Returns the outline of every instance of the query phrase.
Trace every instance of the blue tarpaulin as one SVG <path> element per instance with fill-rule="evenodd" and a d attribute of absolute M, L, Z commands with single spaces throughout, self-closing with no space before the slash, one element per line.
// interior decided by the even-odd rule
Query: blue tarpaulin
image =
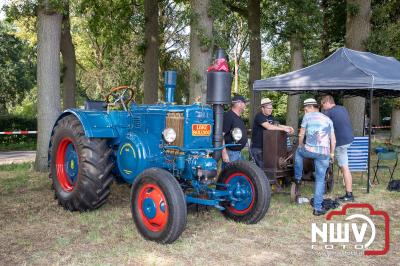
<path fill-rule="evenodd" d="M 301 91 L 329 91 L 334 92 L 339 90 L 344 94 L 365 96 L 369 96 L 368 92 L 373 88 L 375 96 L 383 95 L 388 96 L 400 96 L 400 62 L 392 57 L 386 57 L 367 52 L 362 52 L 356 51 L 346 48 L 340 48 L 334 53 L 322 61 L 313 65 L 302 69 L 277 76 L 261 80 L 256 80 L 253 85 L 253 90 L 256 91 L 270 90 L 281 91 L 288 93 L 298 93 Z"/>

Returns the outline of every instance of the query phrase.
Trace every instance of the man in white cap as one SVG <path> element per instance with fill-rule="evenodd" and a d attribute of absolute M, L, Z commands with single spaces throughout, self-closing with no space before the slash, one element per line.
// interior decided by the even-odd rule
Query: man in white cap
<path fill-rule="evenodd" d="M 252 137 L 251 154 L 255 161 L 258 166 L 262 169 L 264 168 L 263 157 L 263 130 L 275 130 L 284 131 L 290 134 L 293 134 L 294 130 L 292 127 L 283 125 L 274 125 L 274 119 L 272 116 L 273 107 L 272 102 L 269 98 L 263 98 L 261 101 L 260 112 L 256 114 L 253 124 L 252 133 Z"/>
<path fill-rule="evenodd" d="M 333 159 L 336 142 L 334 131 L 333 123 L 331 119 L 325 115 L 319 112 L 318 105 L 315 99 L 309 98 L 304 101 L 304 110 L 305 114 L 302 121 L 299 136 L 299 144 L 295 156 L 295 181 L 297 188 L 300 184 L 303 173 L 303 158 L 311 158 L 314 162 L 315 172 L 314 207 L 313 214 L 317 216 L 326 214 L 326 211 L 322 206 L 323 198 L 325 187 L 325 178 L 326 172 L 329 166 L 329 162 L 330 158 Z M 304 145 L 304 137 L 306 137 L 306 142 Z"/>

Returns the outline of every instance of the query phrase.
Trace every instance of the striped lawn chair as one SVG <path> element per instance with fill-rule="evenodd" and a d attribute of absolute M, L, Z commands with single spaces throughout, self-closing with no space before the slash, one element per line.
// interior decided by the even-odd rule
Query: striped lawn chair
<path fill-rule="evenodd" d="M 363 178 L 363 174 L 368 171 L 368 161 L 369 153 L 368 151 L 369 137 L 367 136 L 363 137 L 354 137 L 353 141 L 348 149 L 348 164 L 350 172 L 361 172 L 361 178 Z M 338 179 L 339 177 L 341 172 L 339 166 L 338 169 Z"/>
<path fill-rule="evenodd" d="M 367 136 L 363 137 L 355 137 L 352 143 L 348 149 L 348 153 L 349 165 L 350 172 L 359 172 L 363 173 L 368 171 L 368 165 L 369 151 L 368 153 L 369 137 Z"/>

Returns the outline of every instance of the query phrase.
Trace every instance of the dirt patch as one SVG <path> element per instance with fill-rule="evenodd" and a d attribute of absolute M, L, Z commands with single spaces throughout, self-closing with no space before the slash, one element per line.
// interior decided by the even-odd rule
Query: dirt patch
<path fill-rule="evenodd" d="M 289 203 L 288 194 L 277 194 L 273 196 L 269 212 L 265 218 L 256 225 L 245 225 L 226 220 L 219 212 L 213 209 L 203 209 L 199 212 L 191 210 L 188 215 L 187 228 L 179 239 L 172 245 L 161 245 L 144 240 L 137 232 L 132 220 L 129 208 L 129 187 L 125 185 L 113 185 L 111 195 L 106 205 L 98 210 L 87 213 L 72 213 L 64 210 L 56 202 L 47 174 L 38 174 L 29 167 L 14 169 L 0 169 L 0 188 L 9 187 L 0 191 L 0 265 L 29 264 L 37 265 L 62 264 L 122 264 L 145 265 L 202 265 L 206 264 L 227 265 L 286 265 L 299 264 L 303 265 L 320 264 L 327 265 L 350 264 L 394 265 L 399 263 L 400 213 L 400 193 L 385 191 L 385 184 L 389 176 L 381 176 L 381 184 L 373 187 L 370 194 L 366 194 L 364 189 L 365 179 L 361 180 L 359 176 L 355 177 L 354 192 L 359 202 L 372 203 L 376 209 L 386 210 L 391 215 L 391 250 L 386 256 L 372 257 L 350 255 L 346 256 L 316 253 L 310 247 L 311 242 L 310 238 L 311 222 L 324 221 L 324 217 L 313 217 L 310 205 L 295 206 Z M 312 196 L 313 183 L 308 183 L 302 192 L 305 196 Z M 335 195 L 343 193 L 338 181 L 335 188 Z"/>

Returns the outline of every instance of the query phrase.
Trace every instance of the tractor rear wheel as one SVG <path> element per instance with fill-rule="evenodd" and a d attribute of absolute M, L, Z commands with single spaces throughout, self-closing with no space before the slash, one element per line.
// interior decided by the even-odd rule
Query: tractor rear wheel
<path fill-rule="evenodd" d="M 51 138 L 49 150 L 50 160 L 50 178 L 52 178 L 55 195 L 60 205 L 66 209 L 72 211 L 87 211 L 95 209 L 104 204 L 110 192 L 110 186 L 113 180 L 112 169 L 114 165 L 111 157 L 112 153 L 112 149 L 107 145 L 107 139 L 86 138 L 81 122 L 73 115 L 68 115 L 59 120 L 55 126 Z"/>
<path fill-rule="evenodd" d="M 185 196 L 178 182 L 172 174 L 164 169 L 156 168 L 151 168 L 142 172 L 135 180 L 132 185 L 131 193 L 130 197 L 132 217 L 138 230 L 145 239 L 165 244 L 172 243 L 181 235 L 185 228 L 187 219 L 187 210 Z"/>
<path fill-rule="evenodd" d="M 269 207 L 271 195 L 271 190 L 269 181 L 265 174 L 261 169 L 251 162 L 239 160 L 231 163 L 221 172 L 218 179 L 218 183 L 223 185 L 218 185 L 216 189 L 223 190 L 230 190 L 230 198 L 228 198 L 224 204 L 225 210 L 222 211 L 227 218 L 240 222 L 251 224 L 257 223 L 259 221 L 264 217 Z"/>

